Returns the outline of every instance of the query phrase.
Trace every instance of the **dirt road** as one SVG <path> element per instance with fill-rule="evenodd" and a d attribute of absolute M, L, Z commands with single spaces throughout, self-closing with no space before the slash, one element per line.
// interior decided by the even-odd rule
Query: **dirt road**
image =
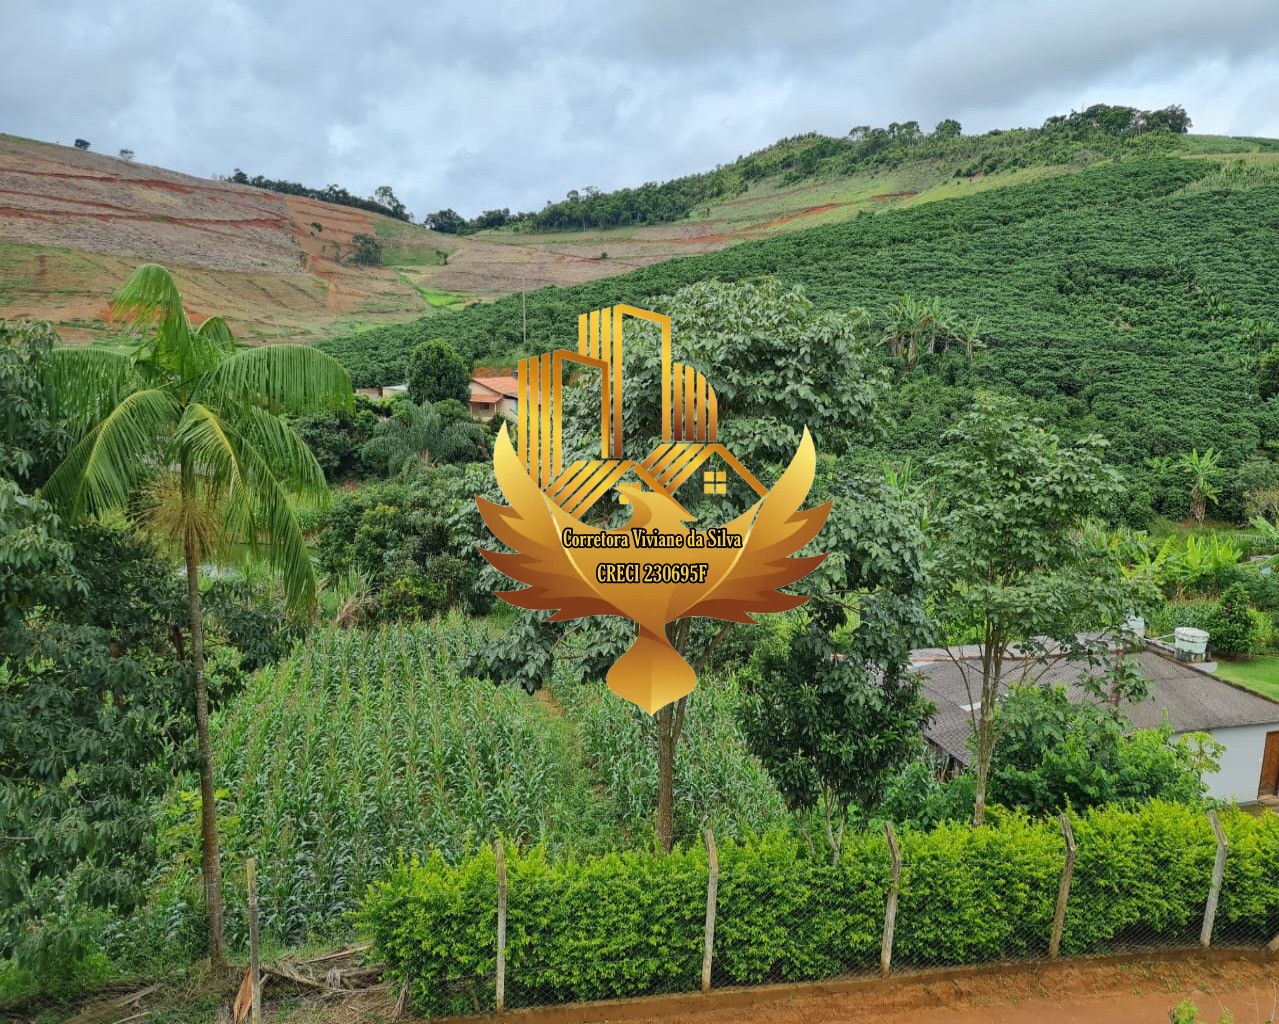
<path fill-rule="evenodd" d="M 510 1011 L 502 1019 L 537 1024 L 600 1024 L 625 1021 L 631 1024 L 739 1024 L 860 1024 L 865 1021 L 908 1024 L 1165 1024 L 1170 1009 L 1188 997 L 1195 1003 L 1205 1024 L 1215 1024 L 1226 1009 L 1233 1014 L 1235 1024 L 1279 1024 L 1279 959 L 1259 953 L 1219 951 L 1206 956 L 1186 954 L 957 970 L 901 977 L 885 982 L 870 980 L 740 990 L 535 1011 Z"/>

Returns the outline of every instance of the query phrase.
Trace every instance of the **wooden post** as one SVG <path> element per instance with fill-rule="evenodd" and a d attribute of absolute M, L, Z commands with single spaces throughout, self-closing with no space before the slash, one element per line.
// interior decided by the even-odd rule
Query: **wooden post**
<path fill-rule="evenodd" d="M 498 884 L 497 952 L 496 969 L 496 1009 L 500 1014 L 504 1009 L 505 993 L 506 942 L 507 906 L 507 877 L 505 855 L 502 841 L 499 837 L 495 842 L 495 849 Z"/>
<path fill-rule="evenodd" d="M 1061 879 L 1049 947 L 1049 959 L 1056 959 L 1059 954 L 1074 867 L 1076 858 L 1076 844 L 1068 817 L 1064 813 L 1060 815 L 1061 828 L 1066 847 L 1066 859 Z"/>
<path fill-rule="evenodd" d="M 884 826 L 891 859 L 891 885 L 887 898 L 881 953 L 881 976 L 885 978 L 889 977 L 899 893 L 902 859 L 896 835 L 891 823 L 886 821 Z"/>
<path fill-rule="evenodd" d="M 1208 816 L 1217 840 L 1217 847 L 1211 885 L 1206 906 L 1200 938 L 1201 947 L 1209 947 L 1216 912 L 1221 890 L 1228 847 L 1228 842 L 1220 824 L 1216 810 L 1209 810 Z"/>
<path fill-rule="evenodd" d="M 708 992 L 711 987 L 711 973 L 719 874 L 719 868 L 716 848 L 712 830 L 708 827 L 705 833 L 705 838 L 708 854 L 708 884 L 704 950 L 702 970 L 702 992 Z"/>
<path fill-rule="evenodd" d="M 248 895 L 250 950 L 251 1004 L 250 1019 L 254 1024 L 261 1022 L 261 976 L 259 923 L 255 859 L 249 856 L 246 863 Z"/>

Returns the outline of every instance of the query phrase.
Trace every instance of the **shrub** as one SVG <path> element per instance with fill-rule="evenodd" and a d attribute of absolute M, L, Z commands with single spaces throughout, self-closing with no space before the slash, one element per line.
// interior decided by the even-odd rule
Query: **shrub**
<path fill-rule="evenodd" d="M 594 860 L 552 859 L 542 850 L 509 854 L 507 995 L 509 1006 L 695 989 L 700 961 L 707 867 L 705 851 L 698 844 L 664 857 L 643 853 L 612 854 Z M 840 865 L 810 853 L 799 838 L 777 834 L 721 845 L 714 960 L 717 985 L 822 978 L 876 965 L 889 875 L 886 842 L 877 832 L 847 836 Z M 1046 953 L 1064 855 L 1058 823 L 994 809 L 983 829 L 956 823 L 901 834 L 903 864 L 894 961 L 907 966 L 976 963 Z M 1203 915 L 1216 844 L 1203 811 L 1193 806 L 1153 801 L 1137 808 L 1103 807 L 1072 817 L 1078 853 L 1062 948 L 1069 953 L 1104 952 L 1134 941 L 1193 942 Z M 358 915 L 394 979 L 410 978 L 416 1007 L 427 1014 L 489 1008 L 495 959 L 494 856 L 485 849 L 451 869 L 439 859 L 401 863 L 370 888 Z M 1221 816 L 1230 844 L 1217 928 L 1261 940 L 1279 931 L 1279 881 L 1272 869 L 1279 852 L 1279 817 L 1228 811 Z"/>
<path fill-rule="evenodd" d="M 1230 654 L 1245 654 L 1253 652 L 1255 624 L 1247 602 L 1247 592 L 1240 583 L 1230 587 L 1222 596 L 1217 612 L 1206 625 L 1214 651 Z"/>

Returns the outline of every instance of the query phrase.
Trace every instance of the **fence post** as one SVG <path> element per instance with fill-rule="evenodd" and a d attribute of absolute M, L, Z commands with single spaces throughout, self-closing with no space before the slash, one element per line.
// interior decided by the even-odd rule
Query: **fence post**
<path fill-rule="evenodd" d="M 1206 906 L 1200 938 L 1201 947 L 1209 947 L 1216 912 L 1221 890 L 1228 847 L 1228 843 L 1217 814 L 1216 810 L 1209 810 L 1208 816 L 1217 840 L 1217 847 L 1211 885 Z"/>
<path fill-rule="evenodd" d="M 495 850 L 498 884 L 497 951 L 495 988 L 496 986 L 496 1009 L 499 1013 L 504 1010 L 505 996 L 506 942 L 507 907 L 507 877 L 505 855 L 502 841 L 499 837 L 495 842 Z"/>
<path fill-rule="evenodd" d="M 886 821 L 884 826 L 891 859 L 891 885 L 887 898 L 881 953 L 881 977 L 885 978 L 889 976 L 890 970 L 899 892 L 902 860 L 900 850 L 895 832 L 891 823 Z"/>
<path fill-rule="evenodd" d="M 261 1022 L 261 975 L 259 922 L 255 859 L 250 856 L 246 862 L 250 943 L 250 967 L 251 1001 L 250 1020 L 255 1024 Z"/>
<path fill-rule="evenodd" d="M 717 903 L 717 894 L 719 874 L 719 868 L 716 848 L 712 830 L 708 827 L 705 833 L 705 838 L 708 854 L 708 884 L 704 950 L 701 987 L 704 993 L 711 989 L 711 970 Z"/>
<path fill-rule="evenodd" d="M 1049 947 L 1049 958 L 1056 959 L 1059 955 L 1060 947 L 1076 856 L 1076 844 L 1068 817 L 1063 812 L 1060 816 L 1061 828 L 1066 847 L 1066 859 L 1061 879 Z"/>

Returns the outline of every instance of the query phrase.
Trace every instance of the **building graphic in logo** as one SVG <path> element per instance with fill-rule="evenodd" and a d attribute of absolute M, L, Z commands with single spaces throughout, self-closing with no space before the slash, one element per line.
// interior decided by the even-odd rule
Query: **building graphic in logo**
<path fill-rule="evenodd" d="M 750 623 L 750 612 L 780 611 L 800 606 L 808 599 L 777 590 L 807 576 L 826 556 L 790 557 L 818 535 L 831 504 L 801 511 L 815 470 L 815 454 L 807 429 L 791 464 L 770 492 L 719 440 L 716 392 L 701 372 L 673 361 L 670 317 L 622 304 L 579 316 L 578 351 L 559 350 L 519 361 L 516 448 L 504 425 L 495 448 L 495 472 L 509 507 L 476 498 L 486 525 L 513 553 L 481 552 L 493 566 L 528 588 L 497 595 L 520 608 L 556 611 L 552 621 L 597 615 L 621 615 L 640 626 L 635 644 L 614 664 L 607 677 L 610 689 L 652 713 L 693 690 L 697 677 L 666 637 L 666 624 L 690 615 Z M 661 441 L 643 460 L 628 459 L 623 450 L 623 323 L 626 316 L 654 323 L 661 329 Z M 562 465 L 563 371 L 567 362 L 600 371 L 600 456 Z M 725 495 L 730 469 L 760 497 L 752 507 L 725 526 L 699 531 L 675 493 L 700 472 L 704 494 Z M 587 525 L 582 518 L 611 491 L 634 511 L 626 527 L 610 531 Z"/>

